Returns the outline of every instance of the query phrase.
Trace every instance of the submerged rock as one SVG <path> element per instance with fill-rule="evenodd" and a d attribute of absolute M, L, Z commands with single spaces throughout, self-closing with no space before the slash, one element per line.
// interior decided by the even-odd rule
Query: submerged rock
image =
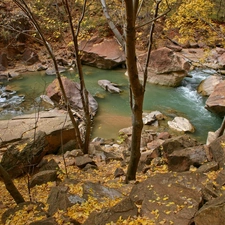
<path fill-rule="evenodd" d="M 120 93 L 121 91 L 117 86 L 117 85 L 113 83 L 108 80 L 99 80 L 98 82 L 99 86 L 101 86 L 104 90 L 109 92 L 112 93 Z"/>
<path fill-rule="evenodd" d="M 154 111 L 150 113 L 144 113 L 143 116 L 143 122 L 145 125 L 149 125 L 153 124 L 156 120 L 160 121 L 158 120 L 162 120 L 164 119 L 164 115 L 160 112 L 158 111 Z"/>
<path fill-rule="evenodd" d="M 51 67 L 49 68 L 44 72 L 48 75 L 56 75 L 56 73 L 55 68 Z M 59 69 L 59 73 L 62 73 L 66 71 L 66 68 L 64 67 L 59 66 L 58 69 Z"/>

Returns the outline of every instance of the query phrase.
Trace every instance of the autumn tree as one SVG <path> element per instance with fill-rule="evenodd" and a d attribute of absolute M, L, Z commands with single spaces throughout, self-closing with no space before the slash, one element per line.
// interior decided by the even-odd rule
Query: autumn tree
<path fill-rule="evenodd" d="M 196 40 L 200 40 L 205 42 L 212 43 L 218 37 L 218 33 L 216 31 L 216 26 L 213 22 L 212 18 L 215 11 L 214 5 L 214 1 L 208 0 L 196 0 L 194 1 L 190 0 L 182 1 L 176 4 L 175 11 L 168 17 L 167 17 L 165 30 L 167 30 L 176 28 L 179 34 L 178 39 L 180 43 L 184 43 L 188 41 L 196 42 Z M 173 3 L 177 1 L 171 0 L 169 1 Z"/>

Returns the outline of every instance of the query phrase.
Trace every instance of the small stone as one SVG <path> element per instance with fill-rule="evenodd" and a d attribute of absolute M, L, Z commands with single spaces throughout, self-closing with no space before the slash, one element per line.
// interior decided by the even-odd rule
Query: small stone
<path fill-rule="evenodd" d="M 117 168 L 114 173 L 114 177 L 116 178 L 124 175 L 125 173 L 123 169 L 121 168 Z"/>
<path fill-rule="evenodd" d="M 57 171 L 55 170 L 44 170 L 46 171 L 42 171 L 36 174 L 31 178 L 30 185 L 31 188 L 35 186 L 36 185 L 40 185 L 46 183 L 50 181 L 55 181 L 57 178 Z"/>

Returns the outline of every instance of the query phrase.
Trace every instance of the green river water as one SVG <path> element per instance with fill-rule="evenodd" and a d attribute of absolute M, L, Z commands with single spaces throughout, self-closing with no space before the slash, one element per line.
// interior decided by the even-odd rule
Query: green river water
<path fill-rule="evenodd" d="M 204 106 L 206 99 L 198 95 L 196 91 L 196 88 L 200 81 L 209 75 L 212 71 L 195 71 L 191 72 L 192 78 L 185 78 L 182 86 L 177 88 L 165 87 L 148 84 L 146 89 L 144 107 L 144 111 L 149 112 L 154 110 L 158 110 L 165 114 L 168 118 L 172 120 L 174 116 L 183 116 L 190 120 L 197 130 L 193 135 L 201 141 L 205 141 L 207 136 L 208 131 L 214 131 L 219 128 L 222 121 L 222 119 L 206 110 Z M 87 88 L 93 96 L 99 95 L 105 98 L 96 98 L 99 104 L 99 109 L 97 115 L 94 120 L 94 126 L 93 137 L 116 138 L 120 129 L 131 125 L 131 117 L 129 105 L 128 78 L 124 75 L 125 70 L 121 69 L 115 70 L 103 70 L 91 67 L 83 66 Z M 29 113 L 35 110 L 34 103 L 36 98 L 42 94 L 44 94 L 45 87 L 56 77 L 52 76 L 48 76 L 43 72 L 33 72 L 24 74 L 16 79 L 4 84 L 5 85 L 10 85 L 12 89 L 17 91 L 17 95 L 25 95 L 25 101 L 16 107 L 17 111 L 4 110 L 0 112 L 0 119 L 8 119 L 18 114 L 25 113 Z M 114 83 L 120 84 L 123 91 L 121 94 L 112 94 L 104 91 L 96 82 L 101 79 L 107 79 Z M 73 80 L 78 81 L 78 76 L 73 72 L 67 72 L 65 75 Z M 0 104 L 4 102 L 4 98 L 0 99 Z"/>

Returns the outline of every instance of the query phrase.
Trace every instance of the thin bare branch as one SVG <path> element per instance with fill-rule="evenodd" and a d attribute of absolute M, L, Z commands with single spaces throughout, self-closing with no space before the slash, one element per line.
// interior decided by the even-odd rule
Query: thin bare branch
<path fill-rule="evenodd" d="M 167 2 L 167 6 L 168 8 L 163 14 L 159 15 L 155 18 L 154 18 L 151 20 L 141 25 L 137 26 L 136 25 L 136 29 L 140 28 L 149 24 L 156 21 L 157 20 L 162 17 L 169 13 L 171 11 L 171 7 L 170 9 L 168 2 L 166 1 Z M 156 2 L 160 2 L 162 1 L 158 1 Z"/>
<path fill-rule="evenodd" d="M 143 75 L 144 79 L 143 86 L 145 90 L 148 74 L 148 66 L 150 59 L 151 52 L 152 48 L 153 41 L 153 37 L 155 25 L 155 20 L 153 20 L 153 21 L 150 28 L 149 37 L 149 41 L 147 55 L 144 69 L 144 73 Z M 153 19 L 157 18 L 158 13 L 159 9 L 159 4 L 160 6 L 161 1 L 155 1 L 156 5 Z"/>
<path fill-rule="evenodd" d="M 25 202 L 24 198 L 22 196 L 14 184 L 8 173 L 3 167 L 0 163 L 0 175 L 2 176 L 4 183 L 6 187 L 6 188 L 17 204 Z"/>
<path fill-rule="evenodd" d="M 74 27 L 72 17 L 70 9 L 68 2 L 68 0 L 62 0 L 63 3 L 65 7 L 66 11 L 68 15 L 68 18 L 73 39 L 75 56 L 76 57 L 76 61 L 80 83 L 80 91 L 81 99 L 84 111 L 85 117 L 84 116 L 86 128 L 85 133 L 84 143 L 82 147 L 84 153 L 88 153 L 88 150 L 90 138 L 91 121 L 90 114 L 89 105 L 88 92 L 86 89 L 82 67 L 79 52 L 78 41 L 78 37 L 80 29 L 80 26 L 83 20 L 85 14 L 87 2 L 87 0 L 84 0 L 82 12 L 79 20 L 77 26 L 76 32 L 75 34 Z"/>
<path fill-rule="evenodd" d="M 32 22 L 34 26 L 41 38 L 43 42 L 43 43 L 47 50 L 53 62 L 60 88 L 64 100 L 68 106 L 68 111 L 70 118 L 75 130 L 75 134 L 77 142 L 80 148 L 82 149 L 82 142 L 78 125 L 74 117 L 69 104 L 61 78 L 56 60 L 55 56 L 52 49 L 50 45 L 46 40 L 43 34 L 39 25 L 33 15 L 30 9 L 24 0 L 13 0 L 17 5 L 17 6 L 21 8 L 25 14 L 29 17 L 30 21 Z"/>

